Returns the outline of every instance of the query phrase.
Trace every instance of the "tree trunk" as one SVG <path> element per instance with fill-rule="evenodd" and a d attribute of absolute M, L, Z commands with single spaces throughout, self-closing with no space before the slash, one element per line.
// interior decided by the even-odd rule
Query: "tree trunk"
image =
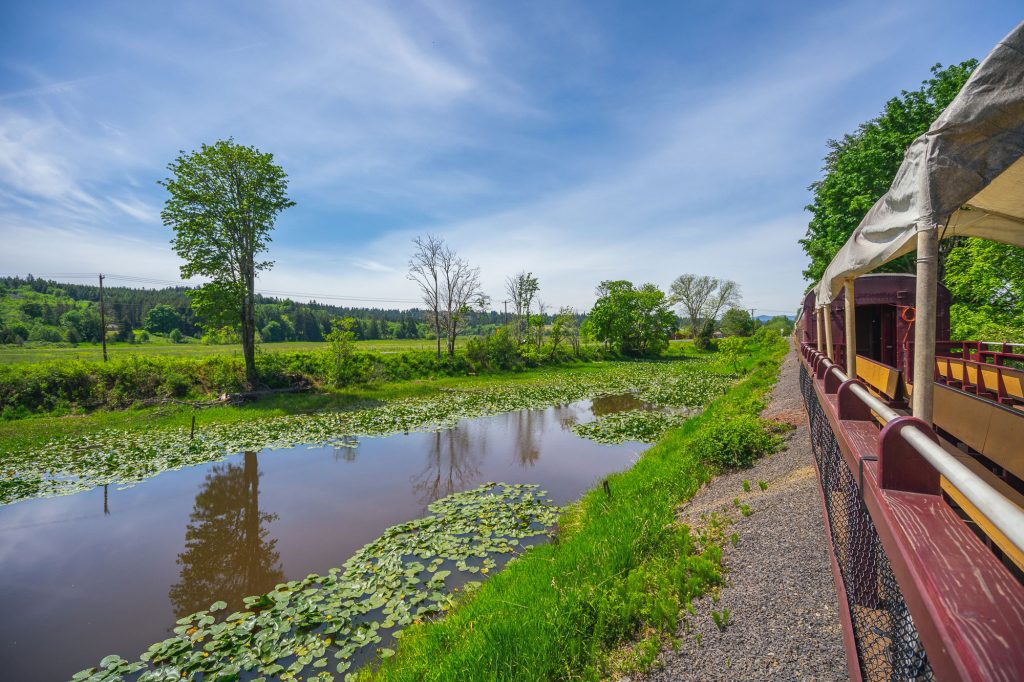
<path fill-rule="evenodd" d="M 246 290 L 243 297 L 242 316 L 241 322 L 243 353 L 245 363 L 247 387 L 251 390 L 257 388 L 258 380 L 255 359 L 255 326 L 254 303 L 254 268 L 250 262 L 245 270 Z"/>
<path fill-rule="evenodd" d="M 436 311 L 435 314 L 435 325 L 436 347 L 436 355 L 437 359 L 441 359 L 441 329 L 439 315 Z"/>

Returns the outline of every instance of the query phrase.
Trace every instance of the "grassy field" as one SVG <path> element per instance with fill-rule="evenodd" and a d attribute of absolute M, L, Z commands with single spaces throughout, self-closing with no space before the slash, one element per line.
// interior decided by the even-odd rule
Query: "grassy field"
<path fill-rule="evenodd" d="M 174 344 L 158 337 L 152 337 L 149 342 L 137 344 L 117 343 L 108 345 L 108 357 L 112 358 L 139 355 L 190 357 L 202 357 L 216 355 L 242 357 L 241 346 L 237 344 L 227 345 L 209 345 L 197 343 Z M 102 350 L 100 344 L 80 344 L 75 347 L 24 347 L 0 346 L 0 364 L 32 363 L 64 359 L 87 360 L 102 360 Z M 435 350 L 437 341 L 428 339 L 413 339 L 409 340 L 388 339 L 357 341 L 357 350 L 385 353 L 396 353 L 410 351 Z M 282 342 L 262 344 L 258 347 L 261 352 L 296 352 L 322 350 L 327 346 L 322 342 Z M 463 347 L 466 341 L 465 337 L 459 337 L 456 347 Z"/>

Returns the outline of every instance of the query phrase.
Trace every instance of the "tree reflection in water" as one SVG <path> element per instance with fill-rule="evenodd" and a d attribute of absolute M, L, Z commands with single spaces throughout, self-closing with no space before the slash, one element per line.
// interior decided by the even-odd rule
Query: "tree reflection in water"
<path fill-rule="evenodd" d="M 181 568 L 180 581 L 169 589 L 169 597 L 177 616 L 181 617 L 209 607 L 214 601 L 223 600 L 233 607 L 241 606 L 243 597 L 266 592 L 285 579 L 276 548 L 277 539 L 268 539 L 267 524 L 276 519 L 277 515 L 259 511 L 259 477 L 257 453 L 245 452 L 243 464 L 227 463 L 214 465 L 197 494 L 186 532 L 186 548 L 178 557 L 177 562 Z"/>
<path fill-rule="evenodd" d="M 657 406 L 642 401 L 632 394 L 622 394 L 620 395 L 608 395 L 595 398 L 591 401 L 591 411 L 595 417 L 599 417 L 626 411 L 637 410 L 656 410 Z"/>
<path fill-rule="evenodd" d="M 519 463 L 525 467 L 532 466 L 540 458 L 540 450 L 538 442 L 539 434 L 543 431 L 549 410 L 522 410 L 512 415 L 515 422 L 515 446 Z"/>
<path fill-rule="evenodd" d="M 476 483 L 480 475 L 479 467 L 486 445 L 485 439 L 478 443 L 471 442 L 469 429 L 463 427 L 456 427 L 433 433 L 424 469 L 410 479 L 419 502 L 425 506 L 441 498 L 458 491 L 467 489 Z"/>
<path fill-rule="evenodd" d="M 350 463 L 356 461 L 359 442 L 355 436 L 343 436 L 341 440 L 341 444 L 336 445 L 333 450 L 335 460 L 342 460 Z"/>

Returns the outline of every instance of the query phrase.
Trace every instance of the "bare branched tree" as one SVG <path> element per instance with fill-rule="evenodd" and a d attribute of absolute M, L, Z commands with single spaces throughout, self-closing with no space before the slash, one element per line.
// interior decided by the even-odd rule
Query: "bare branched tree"
<path fill-rule="evenodd" d="M 740 301 L 740 288 L 733 280 L 722 280 L 715 277 L 685 274 L 676 278 L 671 285 L 671 299 L 673 304 L 681 306 L 689 317 L 695 339 L 699 344 L 709 336 L 714 322 L 725 307 L 738 305 Z"/>
<path fill-rule="evenodd" d="M 413 240 L 416 250 L 410 259 L 407 277 L 419 286 L 423 301 L 431 316 L 437 342 L 436 354 L 439 359 L 441 355 L 442 320 L 441 257 L 446 248 L 443 239 L 428 234 L 425 238 L 417 237 Z"/>
<path fill-rule="evenodd" d="M 483 293 L 479 268 L 470 266 L 468 262 L 457 255 L 453 249 L 442 243 L 438 258 L 440 280 L 441 326 L 445 331 L 447 339 L 447 349 L 450 356 L 454 356 L 456 339 L 469 313 L 474 309 L 483 310 L 489 301 L 488 297 Z"/>

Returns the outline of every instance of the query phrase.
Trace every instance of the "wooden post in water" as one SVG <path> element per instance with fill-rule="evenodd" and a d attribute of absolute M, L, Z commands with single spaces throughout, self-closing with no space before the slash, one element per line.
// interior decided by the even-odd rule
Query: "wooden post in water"
<path fill-rule="evenodd" d="M 846 356 L 846 369 L 848 378 L 857 378 L 856 318 L 854 284 L 854 278 L 848 278 L 845 283 L 845 316 L 844 329 Z"/>
<path fill-rule="evenodd" d="M 931 425 L 933 415 L 936 330 L 937 278 L 938 272 L 938 243 L 937 226 L 931 225 L 917 230 L 917 265 L 914 330 L 914 354 L 912 407 L 914 415 Z"/>
<path fill-rule="evenodd" d="M 196 422 L 196 417 L 193 413 L 191 420 L 191 423 L 190 440 L 194 439 L 195 428 Z"/>

